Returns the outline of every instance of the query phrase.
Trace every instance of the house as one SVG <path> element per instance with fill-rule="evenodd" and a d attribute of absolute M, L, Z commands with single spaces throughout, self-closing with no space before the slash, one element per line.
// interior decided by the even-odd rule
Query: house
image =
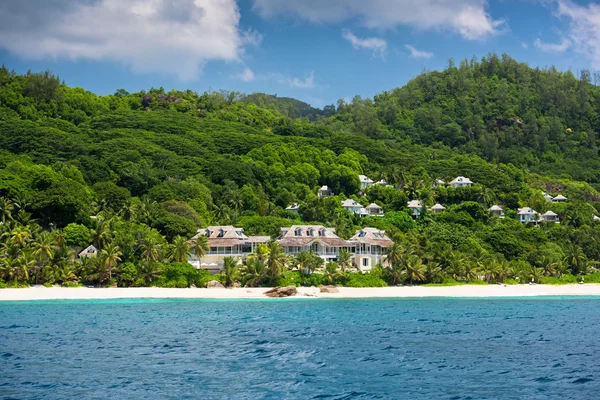
<path fill-rule="evenodd" d="M 364 175 L 359 175 L 360 185 L 361 190 L 363 190 L 370 186 L 374 184 L 374 181 L 369 178 L 368 176 Z"/>
<path fill-rule="evenodd" d="M 209 244 L 209 249 L 205 256 L 200 259 L 195 255 L 188 256 L 188 262 L 198 269 L 207 269 L 213 272 L 220 272 L 223 266 L 224 258 L 228 256 L 236 257 L 241 261 L 251 254 L 255 252 L 259 244 L 266 243 L 270 240 L 270 236 L 246 236 L 243 232 L 243 228 L 236 228 L 232 226 L 210 226 L 205 229 L 199 229 L 197 233 L 191 240 L 192 241 L 201 235 L 206 236 Z"/>
<path fill-rule="evenodd" d="M 474 183 L 468 178 L 466 178 L 462 176 L 459 176 L 453 180 L 449 183 L 451 187 L 455 188 L 462 187 L 469 187 Z"/>
<path fill-rule="evenodd" d="M 528 207 L 523 207 L 525 208 L 519 208 L 518 211 L 519 220 L 523 223 L 527 223 L 531 222 L 536 223 L 537 221 L 538 213 L 534 210 Z"/>
<path fill-rule="evenodd" d="M 493 205 L 493 206 L 488 209 L 488 210 L 491 214 L 496 216 L 500 218 L 504 218 L 505 216 L 503 209 L 503 208 L 497 205 Z"/>
<path fill-rule="evenodd" d="M 347 199 L 342 201 L 341 200 L 341 205 L 345 210 L 356 214 L 360 214 L 362 209 L 363 209 L 362 205 L 356 201 L 351 199 Z"/>
<path fill-rule="evenodd" d="M 298 203 L 292 203 L 291 205 L 286 208 L 286 210 L 295 214 L 298 214 L 299 212 L 300 207 L 299 207 Z"/>
<path fill-rule="evenodd" d="M 552 198 L 552 202 L 558 203 L 559 202 L 566 202 L 567 200 L 568 199 L 564 196 L 559 194 L 559 195 L 555 196 L 557 197 Z"/>
<path fill-rule="evenodd" d="M 337 260 L 340 250 L 343 249 L 352 250 L 350 243 L 338 237 L 335 233 L 335 229 L 317 225 L 293 225 L 295 226 L 281 228 L 281 234 L 278 240 L 282 246 L 286 254 L 293 256 L 297 255 L 301 251 L 311 251 L 320 256 L 325 262 Z"/>
<path fill-rule="evenodd" d="M 440 187 L 445 185 L 445 182 L 443 180 L 437 179 L 433 181 L 432 187 L 436 188 L 434 187 Z"/>
<path fill-rule="evenodd" d="M 364 210 L 365 210 L 365 215 L 370 216 L 384 216 L 384 212 L 380 206 L 374 203 L 371 203 L 371 204 L 367 206 Z"/>
<path fill-rule="evenodd" d="M 349 240 L 354 250 L 354 265 L 362 272 L 368 271 L 378 264 L 384 265 L 387 250 L 394 242 L 385 235 L 385 231 L 374 228 L 364 228 L 359 230 Z"/>
<path fill-rule="evenodd" d="M 91 258 L 96 257 L 98 254 L 98 250 L 92 245 L 90 245 L 79 253 L 78 252 L 78 256 L 80 259 L 88 257 Z"/>
<path fill-rule="evenodd" d="M 445 211 L 446 209 L 444 206 L 438 203 L 437 203 L 432 207 L 429 209 L 434 213 L 439 213 Z"/>
<path fill-rule="evenodd" d="M 391 187 L 391 186 L 388 182 L 383 179 L 382 179 L 379 181 L 374 183 L 374 185 L 379 185 L 385 187 Z"/>
<path fill-rule="evenodd" d="M 553 196 L 552 196 L 547 193 L 542 191 L 542 194 L 547 202 L 551 202 L 553 200 Z"/>
<path fill-rule="evenodd" d="M 550 210 L 540 216 L 540 221 L 545 221 L 550 222 L 561 223 L 557 214 Z"/>
<path fill-rule="evenodd" d="M 596 221 L 600 221 L 600 217 L 599 216 L 593 215 L 593 220 Z"/>
<path fill-rule="evenodd" d="M 329 186 L 323 185 L 318 191 L 318 197 L 329 197 L 334 195 L 334 193 L 327 187 Z"/>
<path fill-rule="evenodd" d="M 417 219 L 420 215 L 422 211 L 423 207 L 421 201 L 417 200 L 411 200 L 413 201 L 409 201 L 407 207 L 411 210 L 411 214 L 413 218 L 413 219 Z"/>

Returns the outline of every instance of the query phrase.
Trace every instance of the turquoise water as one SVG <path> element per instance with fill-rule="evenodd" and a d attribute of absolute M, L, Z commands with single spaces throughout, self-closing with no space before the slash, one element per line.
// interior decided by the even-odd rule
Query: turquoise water
<path fill-rule="evenodd" d="M 0 303 L 0 399 L 262 399 L 595 399 L 600 398 L 600 298 L 546 299 L 509 299 L 289 300 L 162 300 L 62 301 L 27 303 Z"/>

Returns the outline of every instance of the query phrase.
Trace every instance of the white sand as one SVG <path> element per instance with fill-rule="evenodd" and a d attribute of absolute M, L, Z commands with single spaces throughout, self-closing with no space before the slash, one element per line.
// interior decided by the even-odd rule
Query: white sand
<path fill-rule="evenodd" d="M 508 297 L 551 296 L 600 296 L 600 284 L 585 284 L 581 285 L 562 285 L 558 286 L 546 285 L 484 285 L 441 287 L 418 287 L 356 288 L 339 288 L 339 293 L 320 293 L 318 288 L 299 288 L 299 298 L 355 298 L 432 297 Z M 267 288 L 209 289 L 180 289 L 158 288 L 85 288 L 36 287 L 23 289 L 0 289 L 0 301 L 15 301 L 61 299 L 108 299 L 131 298 L 211 298 L 215 299 L 266 298 L 263 293 Z"/>

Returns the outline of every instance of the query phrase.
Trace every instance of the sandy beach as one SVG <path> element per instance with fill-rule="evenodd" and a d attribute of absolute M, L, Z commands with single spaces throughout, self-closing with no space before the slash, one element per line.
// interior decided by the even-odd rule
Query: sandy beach
<path fill-rule="evenodd" d="M 420 286 L 408 287 L 362 288 L 339 288 L 339 293 L 321 293 L 318 288 L 298 288 L 297 298 L 400 298 L 421 297 L 520 297 L 543 296 L 600 296 L 600 284 L 586 284 L 582 285 L 562 285 L 558 286 L 548 285 L 497 285 L 481 286 L 483 285 L 440 287 L 424 287 Z M 252 298 L 263 299 L 268 298 L 263 294 L 268 288 L 207 289 L 137 288 L 88 288 L 34 287 L 22 289 L 0 289 L 0 301 L 22 301 L 45 300 L 74 299 L 111 299 L 134 298 L 195 298 L 218 299 L 247 299 Z"/>

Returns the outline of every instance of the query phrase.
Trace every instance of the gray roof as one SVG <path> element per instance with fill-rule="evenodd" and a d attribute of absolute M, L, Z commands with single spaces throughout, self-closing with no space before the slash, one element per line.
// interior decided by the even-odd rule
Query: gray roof
<path fill-rule="evenodd" d="M 451 181 L 450 184 L 461 183 L 473 183 L 470 179 L 462 176 L 458 176 L 458 177 Z"/>
<path fill-rule="evenodd" d="M 488 211 L 503 211 L 503 210 L 500 206 L 496 205 L 494 205 L 488 209 L 490 210 Z"/>
<path fill-rule="evenodd" d="M 408 202 L 408 208 L 422 208 L 422 204 L 421 201 L 417 200 L 412 200 Z"/>

